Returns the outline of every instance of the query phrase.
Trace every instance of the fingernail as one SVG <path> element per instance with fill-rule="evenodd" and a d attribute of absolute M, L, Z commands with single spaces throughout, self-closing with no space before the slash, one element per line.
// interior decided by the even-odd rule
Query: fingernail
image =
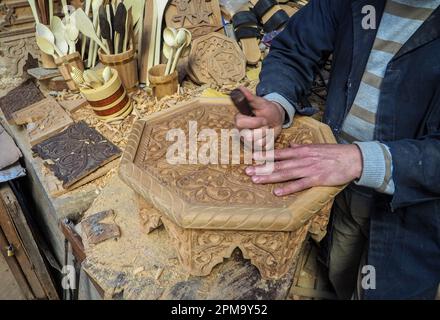
<path fill-rule="evenodd" d="M 260 178 L 256 176 L 252 176 L 252 180 L 255 184 L 256 183 L 260 182 L 261 179 Z"/>
<path fill-rule="evenodd" d="M 275 189 L 274 192 L 275 195 L 278 196 L 282 196 L 283 194 L 283 193 L 282 189 Z"/>
<path fill-rule="evenodd" d="M 245 170 L 246 174 L 251 175 L 253 175 L 255 173 L 255 169 L 252 167 L 247 167 Z"/>

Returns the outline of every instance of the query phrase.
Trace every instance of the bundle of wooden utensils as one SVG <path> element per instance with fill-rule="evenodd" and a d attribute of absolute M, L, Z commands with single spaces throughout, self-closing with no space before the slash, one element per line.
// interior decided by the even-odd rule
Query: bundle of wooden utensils
<path fill-rule="evenodd" d="M 83 71 L 79 70 L 78 68 L 72 67 L 72 71 L 70 73 L 73 80 L 80 89 L 96 89 L 102 86 L 108 82 L 113 75 L 112 69 L 109 67 L 105 67 L 102 72 L 97 72 L 91 69 Z"/>

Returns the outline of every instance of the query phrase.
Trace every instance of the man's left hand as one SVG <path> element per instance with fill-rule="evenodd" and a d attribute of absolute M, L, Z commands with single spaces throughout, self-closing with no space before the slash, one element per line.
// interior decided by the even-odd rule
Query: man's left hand
<path fill-rule="evenodd" d="M 259 184 L 264 184 L 284 182 L 290 182 L 281 187 L 275 189 L 274 194 L 278 196 L 283 196 L 301 191 L 316 186 L 337 186 L 346 184 L 361 177 L 362 171 L 362 155 L 360 150 L 357 145 L 353 144 L 349 145 L 327 144 L 307 145 L 297 145 L 293 144 L 288 148 L 274 151 L 274 167 L 272 173 L 265 175 L 257 175 L 256 170 L 260 169 L 264 171 L 264 165 L 260 166 L 255 166 L 246 168 L 246 174 L 252 177 L 253 182 Z M 266 160 L 255 154 L 255 160 Z"/>

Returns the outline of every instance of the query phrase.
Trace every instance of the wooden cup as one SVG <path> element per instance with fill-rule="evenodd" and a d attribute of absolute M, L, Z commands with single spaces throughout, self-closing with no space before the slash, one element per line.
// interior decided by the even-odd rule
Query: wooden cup
<path fill-rule="evenodd" d="M 166 67 L 166 64 L 160 64 L 153 67 L 149 69 L 148 74 L 149 79 L 150 83 L 150 87 L 152 87 L 153 91 L 153 95 L 159 99 L 163 98 L 163 97 L 175 94 L 178 90 L 178 72 L 176 71 L 169 75 L 164 75 Z"/>
<path fill-rule="evenodd" d="M 47 69 L 56 69 L 57 67 L 57 66 L 54 61 L 54 59 L 52 56 L 40 51 L 40 53 L 39 62 L 41 67 Z"/>
<path fill-rule="evenodd" d="M 138 86 L 139 82 L 138 79 L 137 60 L 135 57 L 135 52 L 132 47 L 129 50 L 119 54 L 108 55 L 104 53 L 101 49 L 98 52 L 99 58 L 103 65 L 112 67 L 112 68 L 117 70 L 124 86 L 126 90 L 131 91 Z"/>
<path fill-rule="evenodd" d="M 84 97 L 85 97 L 100 120 L 107 121 L 112 121 L 118 119 L 123 119 L 131 113 L 133 109 L 130 98 L 127 94 L 116 69 L 112 69 L 113 74 L 110 80 L 102 86 L 95 89 L 87 89 L 81 88 L 80 90 Z"/>
<path fill-rule="evenodd" d="M 78 91 L 78 88 L 76 84 L 72 79 L 70 73 L 73 66 L 82 71 L 84 70 L 84 65 L 81 56 L 77 51 L 73 53 L 62 57 L 55 58 L 55 62 L 69 89 L 73 91 Z"/>

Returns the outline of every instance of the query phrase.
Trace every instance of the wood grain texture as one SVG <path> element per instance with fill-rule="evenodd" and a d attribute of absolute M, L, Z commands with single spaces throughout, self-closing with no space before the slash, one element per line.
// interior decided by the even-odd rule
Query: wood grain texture
<path fill-rule="evenodd" d="M 212 32 L 217 32 L 220 34 L 224 34 L 223 30 L 222 17 L 218 0 L 171 0 L 165 14 L 165 19 L 167 27 L 179 28 L 184 27 L 189 30 L 192 34 L 193 39 L 203 36 Z"/>
<path fill-rule="evenodd" d="M 88 243 L 94 245 L 100 243 L 109 239 L 117 238 L 120 236 L 120 232 L 119 228 L 116 224 L 112 223 L 104 223 L 103 220 L 114 220 L 114 214 L 113 210 L 106 210 L 94 214 L 89 216 L 81 221 L 82 230 L 85 234 L 87 238 Z"/>
<path fill-rule="evenodd" d="M 274 196 L 272 192 L 276 185 L 256 185 L 251 182 L 249 177 L 244 174 L 245 165 L 170 165 L 166 159 L 167 148 L 174 142 L 166 141 L 166 134 L 170 128 L 180 128 L 187 131 L 189 121 L 197 121 L 200 128 L 210 128 L 216 130 L 233 128 L 235 110 L 230 100 L 221 98 L 200 98 L 156 114 L 135 123 L 120 164 L 119 174 L 124 181 L 162 212 L 169 219 L 181 227 L 188 229 L 240 230 L 267 231 L 296 231 L 331 201 L 341 191 L 343 187 L 316 187 L 282 198 Z M 286 146 L 292 141 L 299 144 L 322 143 L 336 143 L 330 129 L 326 125 L 307 117 L 299 117 L 291 128 L 283 130 L 277 143 L 277 147 Z"/>
<path fill-rule="evenodd" d="M 44 99 L 44 96 L 36 85 L 30 79 L 25 82 L 9 92 L 4 97 L 0 98 L 0 108 L 5 116 L 8 123 L 13 124 L 13 113 Z"/>
<path fill-rule="evenodd" d="M 70 126 L 62 132 L 34 146 L 32 150 L 38 154 L 43 159 L 53 162 L 47 165 L 54 173 L 57 178 L 63 181 L 63 187 L 67 188 L 76 182 L 120 155 L 120 149 L 110 142 L 94 129 L 89 127 L 85 122 L 81 121 Z"/>
<path fill-rule="evenodd" d="M 152 31 L 153 24 L 152 13 L 154 9 L 154 0 L 146 0 L 145 5 L 143 21 L 142 37 L 140 54 L 138 54 L 138 65 L 140 66 L 139 71 L 139 79 L 140 83 L 147 83 L 148 64 L 148 60 L 150 48 L 150 42 Z"/>
<path fill-rule="evenodd" d="M 13 115 L 13 120 L 17 125 L 30 124 L 27 129 L 31 146 L 33 146 L 47 139 L 66 128 L 68 126 L 74 122 L 69 115 L 58 103 L 54 98 L 49 97 L 42 100 L 16 112 Z"/>
<path fill-rule="evenodd" d="M 200 84 L 209 84 L 220 85 L 235 84 L 244 78 L 246 74 L 246 59 L 238 44 L 233 40 L 223 35 L 216 33 L 210 33 L 193 41 L 188 62 L 189 75 L 192 80 Z"/>

